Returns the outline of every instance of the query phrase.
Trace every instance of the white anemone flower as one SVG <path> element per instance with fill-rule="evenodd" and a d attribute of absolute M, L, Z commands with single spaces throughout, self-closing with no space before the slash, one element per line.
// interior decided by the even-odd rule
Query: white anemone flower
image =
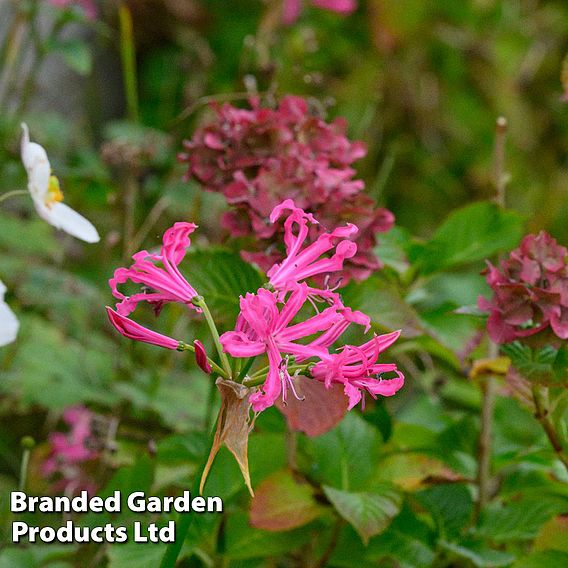
<path fill-rule="evenodd" d="M 4 296 L 7 289 L 0 280 L 0 347 L 1 347 L 15 341 L 19 327 L 19 323 L 15 315 L 8 305 L 4 301 Z"/>
<path fill-rule="evenodd" d="M 45 150 L 41 145 L 30 141 L 29 131 L 27 125 L 22 123 L 23 134 L 21 144 L 21 157 L 28 176 L 28 188 L 34 203 L 35 208 L 40 217 L 56 228 L 60 229 L 77 238 L 89 243 L 94 243 L 100 240 L 97 230 L 88 220 L 74 210 L 63 203 L 63 195 L 57 178 L 52 173 L 50 164 Z"/>

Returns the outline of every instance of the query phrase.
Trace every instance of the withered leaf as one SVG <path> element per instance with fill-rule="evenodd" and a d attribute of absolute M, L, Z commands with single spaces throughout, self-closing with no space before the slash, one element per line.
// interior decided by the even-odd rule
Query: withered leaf
<path fill-rule="evenodd" d="M 199 491 L 202 495 L 206 480 L 214 460 L 222 444 L 232 453 L 238 464 L 250 494 L 254 496 L 250 478 L 248 460 L 248 438 L 254 423 L 250 418 L 250 404 L 248 400 L 251 393 L 251 389 L 233 381 L 219 378 L 215 382 L 221 394 L 221 406 L 218 417 L 216 430 L 213 443 L 208 460 L 202 474 Z"/>

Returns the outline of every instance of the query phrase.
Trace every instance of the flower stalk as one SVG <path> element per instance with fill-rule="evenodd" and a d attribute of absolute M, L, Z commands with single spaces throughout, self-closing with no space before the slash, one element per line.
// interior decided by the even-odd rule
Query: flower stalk
<path fill-rule="evenodd" d="M 227 355 L 223 350 L 220 340 L 219 333 L 211 313 L 203 296 L 197 295 L 199 296 L 194 297 L 192 301 L 193 305 L 201 309 L 202 311 L 208 326 L 216 348 L 220 359 L 221 365 L 224 371 L 223 376 L 226 378 L 231 378 L 233 373 Z"/>

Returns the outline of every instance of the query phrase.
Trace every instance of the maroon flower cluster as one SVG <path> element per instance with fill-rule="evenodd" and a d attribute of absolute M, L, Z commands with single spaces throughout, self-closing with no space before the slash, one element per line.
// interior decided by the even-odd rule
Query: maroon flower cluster
<path fill-rule="evenodd" d="M 270 223 L 269 216 L 276 205 L 289 198 L 300 208 L 316 215 L 321 224 L 312 226 L 308 239 L 312 242 L 329 226 L 333 227 L 350 222 L 357 223 L 360 230 L 353 238 L 357 245 L 357 254 L 346 263 L 342 274 L 344 283 L 350 278 L 363 279 L 382 265 L 373 252 L 377 233 L 388 231 L 395 221 L 391 211 L 376 207 L 372 199 L 363 193 L 364 181 L 354 179 L 355 172 L 351 164 L 366 154 L 363 143 L 349 141 L 345 135 L 346 123 L 339 118 L 330 124 L 310 113 L 305 98 L 286 96 L 276 109 L 261 107 L 258 100 L 251 100 L 251 110 L 243 110 L 227 104 L 213 106 L 216 116 L 212 122 L 198 129 L 191 140 L 183 142 L 188 153 L 180 154 L 180 160 L 188 164 L 187 179 L 194 177 L 206 190 L 222 193 L 233 209 L 224 215 L 223 224 L 233 237 L 255 236 L 256 250 L 243 252 L 243 257 L 266 270 L 284 257 L 284 251 L 276 245 L 282 242 L 283 225 Z"/>
<path fill-rule="evenodd" d="M 531 336 L 548 328 L 559 338 L 568 340 L 568 267 L 566 263 L 568 251 L 546 232 L 542 231 L 537 236 L 529 235 L 524 238 L 519 248 L 512 251 L 507 259 L 501 262 L 498 269 L 489 262 L 486 278 L 494 293 L 492 300 L 480 297 L 478 304 L 481 309 L 490 312 L 487 326 L 490 337 L 497 343 L 506 343 Z"/>

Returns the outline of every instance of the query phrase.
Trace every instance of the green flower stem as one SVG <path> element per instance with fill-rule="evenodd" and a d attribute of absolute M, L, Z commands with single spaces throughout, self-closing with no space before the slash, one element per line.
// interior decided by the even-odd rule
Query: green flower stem
<path fill-rule="evenodd" d="M 266 374 L 268 370 L 268 366 L 266 368 L 254 374 L 252 377 L 246 378 L 243 381 L 243 385 L 250 388 L 251 387 L 258 386 L 264 383 L 266 379 Z M 310 363 L 302 365 L 292 365 L 288 367 L 288 373 L 294 373 L 297 371 L 299 371 L 301 375 L 307 373 L 313 365 L 313 363 Z"/>
<path fill-rule="evenodd" d="M 225 370 L 218 365 L 211 359 L 208 356 L 207 359 L 213 370 L 216 373 L 220 375 L 224 378 L 229 378 Z M 178 350 L 181 351 L 189 351 L 195 354 L 195 349 L 192 345 L 182 342 L 181 341 Z"/>
<path fill-rule="evenodd" d="M 12 197 L 20 195 L 24 195 L 29 194 L 29 190 L 13 190 L 0 195 L 0 203 Z"/>
<path fill-rule="evenodd" d="M 548 405 L 548 388 L 544 388 L 539 385 L 533 385 L 532 389 L 533 399 L 535 406 L 535 416 L 542 426 L 558 458 L 563 464 L 568 472 L 568 456 L 564 445 L 550 418 L 550 413 Z"/>
<path fill-rule="evenodd" d="M 208 325 L 216 347 L 220 359 L 221 365 L 225 372 L 222 374 L 227 378 L 232 378 L 232 369 L 227 356 L 222 347 L 220 340 L 219 333 L 216 326 L 210 311 L 203 297 L 201 296 L 196 296 L 193 300 L 193 304 L 201 309 Z"/>
<path fill-rule="evenodd" d="M 238 382 L 242 382 L 245 376 L 246 377 L 254 362 L 256 358 L 257 357 L 250 357 L 244 365 L 240 371 L 238 375 Z"/>

